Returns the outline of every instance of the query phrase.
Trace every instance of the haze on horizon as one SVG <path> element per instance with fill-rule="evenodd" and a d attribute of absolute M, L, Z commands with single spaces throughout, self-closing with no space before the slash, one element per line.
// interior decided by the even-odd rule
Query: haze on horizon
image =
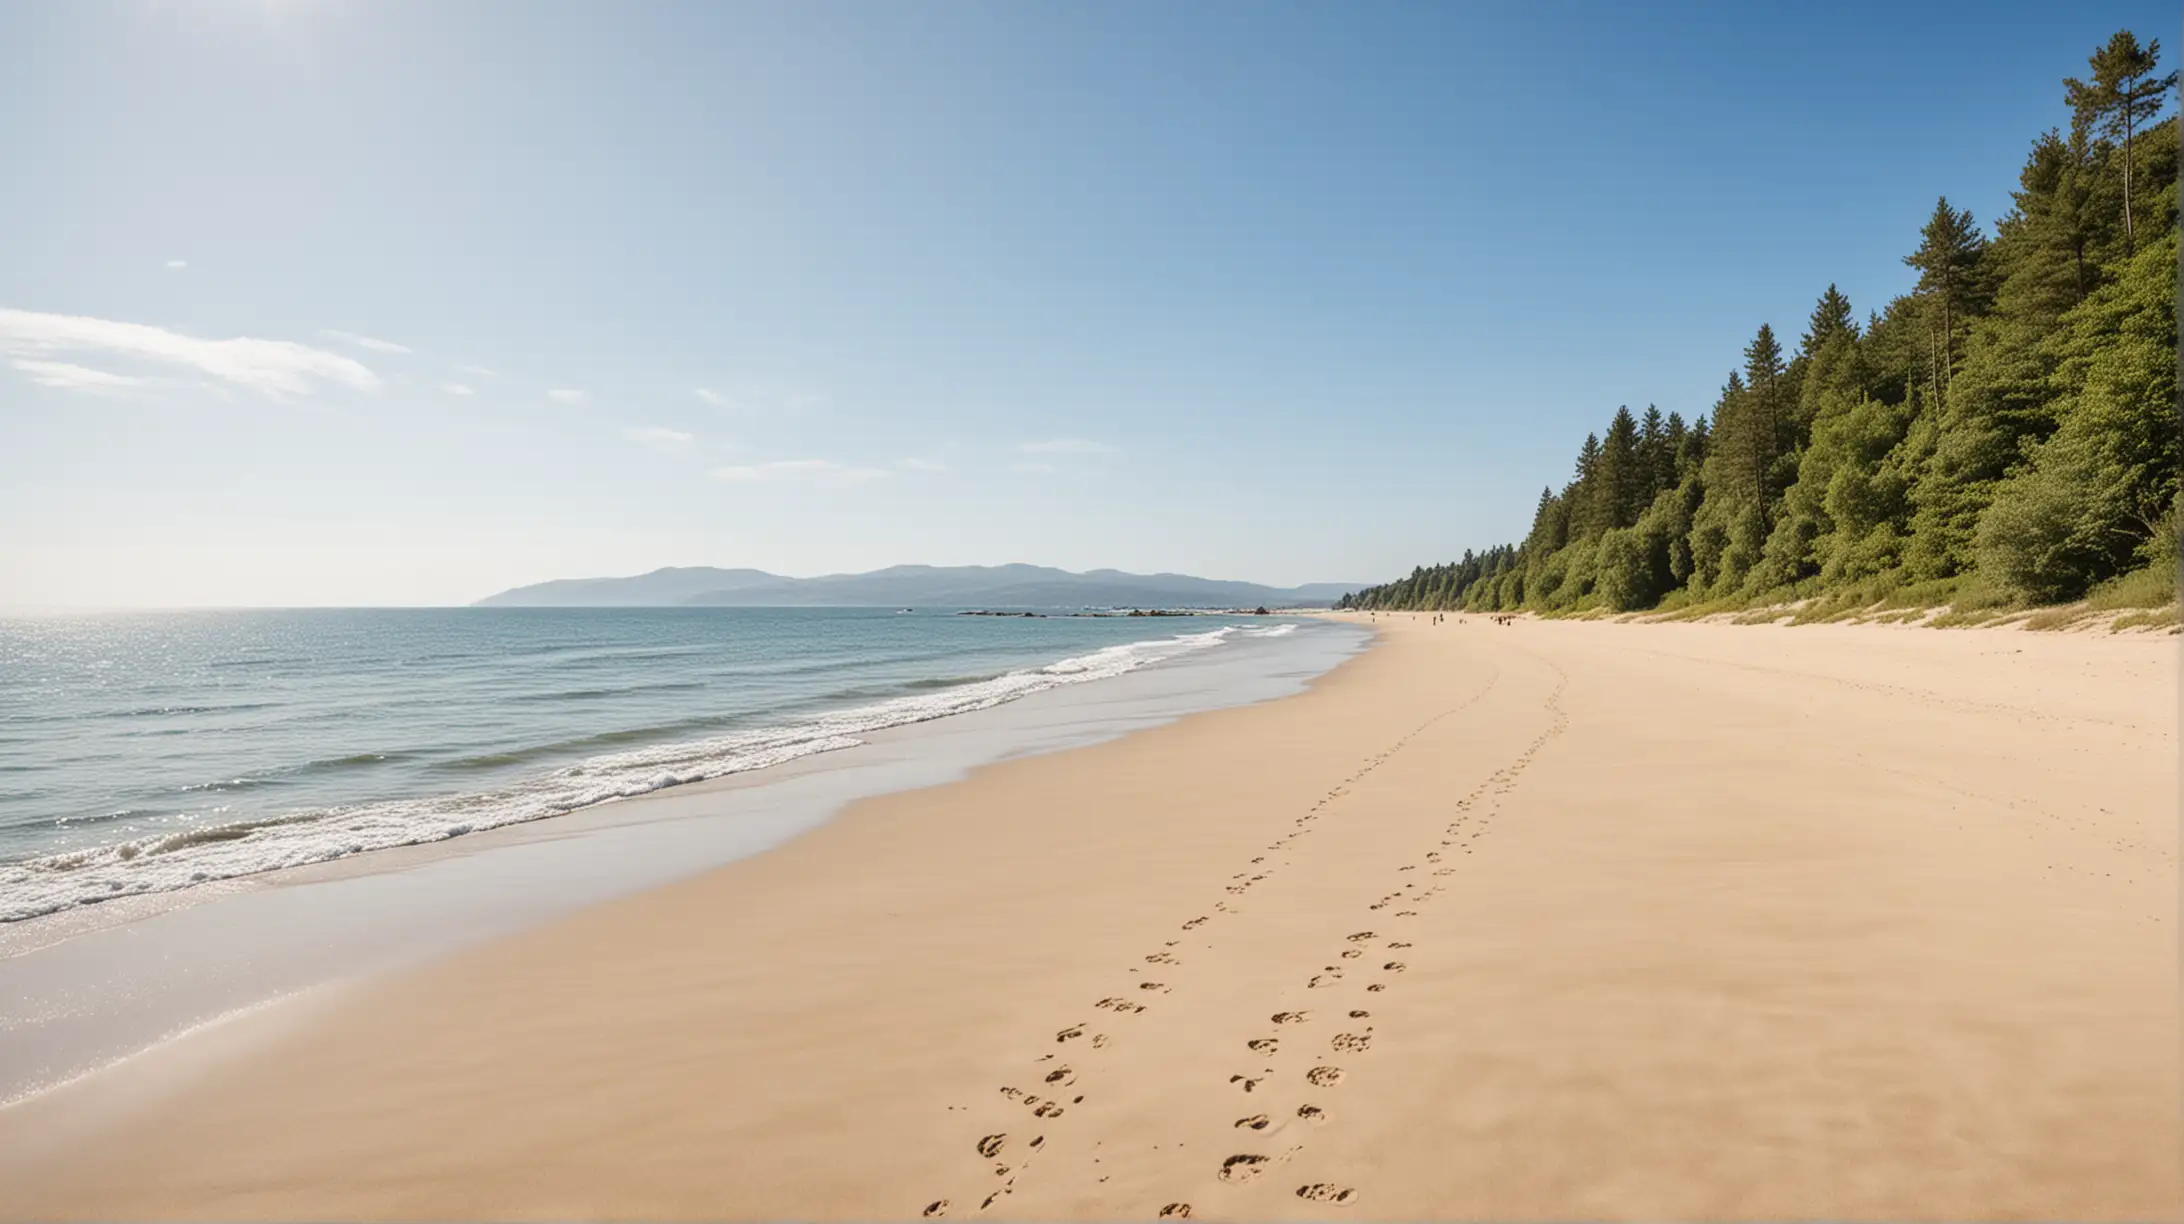
<path fill-rule="evenodd" d="M 1701 414 L 1757 320 L 1792 334 L 1830 280 L 1864 313 L 1912 283 L 1901 259 L 1942 192 L 1991 226 L 2027 135 L 2055 122 L 2055 82 L 2119 25 L 2171 40 L 2173 6 L 1993 4 L 1974 21 L 1918 6 L 1630 11 L 1614 6 L 964 5 L 914 9 L 831 3 L 657 6 L 121 0 L 0 8 L 0 158 L 0 394 L 0 607 L 459 603 L 541 580 L 708 564 L 796 575 L 1015 561 L 1292 585 L 1381 578 L 1523 533 L 1542 485 L 1564 481 L 1572 442 L 1621 404 Z"/>

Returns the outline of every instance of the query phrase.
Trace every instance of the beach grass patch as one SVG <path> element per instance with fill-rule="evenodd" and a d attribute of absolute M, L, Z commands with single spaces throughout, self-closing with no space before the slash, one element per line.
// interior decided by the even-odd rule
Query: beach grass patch
<path fill-rule="evenodd" d="M 2121 575 L 2097 586 L 2086 596 L 2085 607 L 2097 611 L 2132 609 L 2148 609 L 2174 605 L 2178 602 L 2178 576 L 2173 566 L 2155 565 Z"/>

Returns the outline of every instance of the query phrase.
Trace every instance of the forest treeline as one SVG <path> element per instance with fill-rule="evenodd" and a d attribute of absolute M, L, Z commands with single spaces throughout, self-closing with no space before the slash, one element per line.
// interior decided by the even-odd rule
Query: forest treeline
<path fill-rule="evenodd" d="M 1792 350 L 1770 325 L 1760 325 L 1707 414 L 1617 409 L 1603 431 L 1585 438 L 1570 482 L 1543 490 L 1527 537 L 1343 597 L 1346 608 L 1611 611 L 1820 598 L 1847 605 L 1884 599 L 1964 606 L 2063 603 L 2139 570 L 2138 585 L 2169 587 L 2177 556 L 2179 449 L 2177 401 L 2178 119 L 2163 112 L 2178 77 L 2160 72 L 2158 44 L 2122 31 L 2092 55 L 2088 77 L 2063 82 L 2069 122 L 2033 141 L 2008 213 L 1987 234 L 1970 213 L 1940 198 L 1905 262 L 1919 272 L 1915 289 L 1862 319 L 1832 284 L 1821 294 Z"/>

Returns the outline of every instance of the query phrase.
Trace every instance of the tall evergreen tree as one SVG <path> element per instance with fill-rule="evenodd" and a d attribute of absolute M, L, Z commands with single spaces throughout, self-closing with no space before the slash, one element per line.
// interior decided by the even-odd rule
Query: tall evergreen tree
<path fill-rule="evenodd" d="M 1849 298 L 1841 293 L 1835 284 L 1831 283 L 1814 308 L 1806 332 L 1801 341 L 1801 352 L 1808 357 L 1816 355 L 1831 340 L 1839 336 L 1856 337 L 1856 327 Z"/>
<path fill-rule="evenodd" d="M 1676 454 L 1676 474 L 1678 485 L 1699 472 L 1711 448 L 1712 438 L 1712 425 L 1708 417 L 1702 413 L 1688 429 L 1681 429 L 1680 415 L 1671 413 L 1671 431 L 1679 436 Z"/>
<path fill-rule="evenodd" d="M 1572 503 L 1570 531 L 1572 539 L 1590 539 L 1604 529 L 1601 501 L 1598 495 L 1598 473 L 1601 448 L 1597 434 L 1588 434 L 1576 462 L 1574 487 L 1570 499 Z"/>
<path fill-rule="evenodd" d="M 2039 281 L 2056 314 L 2081 300 L 2095 288 L 2092 252 L 2098 237 L 2097 171 L 2084 129 L 2075 126 L 2070 138 L 2052 128 L 2037 141 L 2020 176 L 2013 215 L 1998 226 L 1999 237 L 2020 249 L 2011 261 L 2022 278 L 2028 271 Z"/>
<path fill-rule="evenodd" d="M 1526 540 L 1526 547 L 1543 554 L 1561 549 L 1568 541 L 1568 517 L 1566 504 L 1549 488 L 1543 487 L 1536 510 L 1532 528 Z M 1465 557 L 1465 565 L 1471 564 L 1472 558 L 1468 550 Z"/>
<path fill-rule="evenodd" d="M 1746 365 L 1744 375 L 1752 418 L 1747 440 L 1753 451 L 1750 460 L 1755 473 L 1755 487 L 1763 508 L 1775 493 L 1775 461 L 1788 448 L 1785 428 L 1787 424 L 1785 376 L 1788 372 L 1783 353 L 1770 325 L 1763 323 L 1745 350 Z"/>
<path fill-rule="evenodd" d="M 1641 421 L 1639 430 L 1641 465 L 1645 473 L 1643 504 L 1650 504 L 1660 491 L 1673 485 L 1674 454 L 1666 420 L 1655 405 L 1649 404 Z"/>
<path fill-rule="evenodd" d="M 2142 47 L 2133 33 L 2122 29 L 2090 57 L 2091 82 L 2070 78 L 2065 80 L 2066 96 L 2079 126 L 2097 129 L 2120 144 L 2123 162 L 2123 213 L 2126 257 L 2134 250 L 2133 199 L 2134 137 L 2138 128 L 2161 111 L 2167 91 L 2177 85 L 2177 73 L 2155 76 L 2159 58 L 2159 40 L 2150 40 Z"/>
<path fill-rule="evenodd" d="M 1596 481 L 1600 503 L 1599 524 L 1601 530 L 1626 527 L 1634 523 L 1643 507 L 1648 480 L 1639 449 L 1638 425 L 1626 406 L 1619 406 L 1601 443 Z"/>
<path fill-rule="evenodd" d="M 1922 231 L 1920 247 L 1903 262 L 1919 270 L 1918 292 L 1927 301 L 1932 331 L 1932 386 L 1937 397 L 1945 395 L 1955 358 L 1957 328 L 1969 318 L 1977 296 L 1976 271 L 1986 242 L 1968 210 L 1954 210 L 1943 196 Z"/>

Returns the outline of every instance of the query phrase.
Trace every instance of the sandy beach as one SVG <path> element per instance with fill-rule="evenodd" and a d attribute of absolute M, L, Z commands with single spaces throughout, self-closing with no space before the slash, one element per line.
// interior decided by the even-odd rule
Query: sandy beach
<path fill-rule="evenodd" d="M 1157 1218 L 2175 1218 L 2184 1213 L 2184 1092 L 2180 1092 L 2176 639 L 1844 626 L 1642 625 L 1381 617 L 1379 643 L 1293 698 L 1204 714 L 1090 748 L 1006 762 L 944 787 L 869 800 L 777 850 L 401 973 L 251 1016 L 0 1113 L 0 1214 L 12 1218 Z"/>

